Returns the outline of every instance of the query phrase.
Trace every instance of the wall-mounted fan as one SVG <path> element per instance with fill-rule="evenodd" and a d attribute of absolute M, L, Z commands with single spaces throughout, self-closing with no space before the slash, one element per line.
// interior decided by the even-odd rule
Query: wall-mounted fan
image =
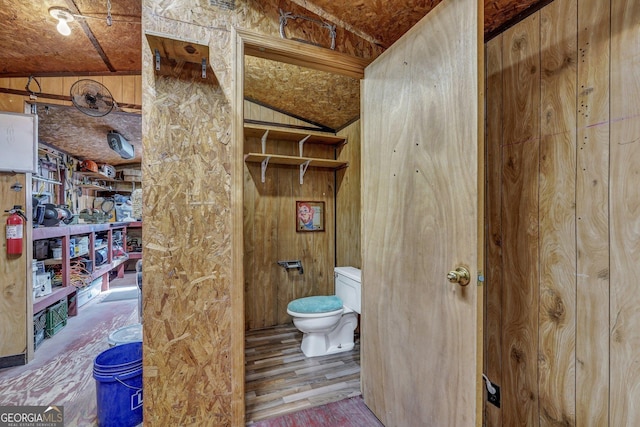
<path fill-rule="evenodd" d="M 107 88 L 98 81 L 87 79 L 81 79 L 74 83 L 70 89 L 70 94 L 73 105 L 85 114 L 95 117 L 101 117 L 107 115 L 112 111 L 116 104 L 111 94 Z"/>

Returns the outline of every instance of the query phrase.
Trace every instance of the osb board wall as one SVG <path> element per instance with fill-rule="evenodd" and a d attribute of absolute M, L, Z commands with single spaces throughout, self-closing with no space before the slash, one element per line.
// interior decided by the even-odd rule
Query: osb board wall
<path fill-rule="evenodd" d="M 487 44 L 488 248 L 486 330 L 486 374 L 501 387 L 502 409 L 486 406 L 487 426 L 538 425 L 615 426 L 639 424 L 640 420 L 640 370 L 640 298 L 637 291 L 639 245 L 638 212 L 640 193 L 635 177 L 640 169 L 640 106 L 634 101 L 640 94 L 637 66 L 632 60 L 639 55 L 640 5 L 637 1 L 557 0 Z"/>
<path fill-rule="evenodd" d="M 261 163 L 245 163 L 244 205 L 244 237 L 245 329 L 249 330 L 290 323 L 292 317 L 286 313 L 288 303 L 297 298 L 318 295 L 328 295 L 333 293 L 333 269 L 335 265 L 335 174 L 331 170 L 308 168 L 302 185 L 299 181 L 299 168 L 276 165 L 267 167 L 265 183 L 261 182 Z M 320 232 L 296 232 L 296 201 L 324 201 L 325 230 Z M 298 144 L 291 141 L 280 141 L 268 139 L 266 148 L 269 153 L 293 156 L 298 155 Z M 334 147 L 323 145 L 305 144 L 305 156 L 334 159 Z M 301 260 L 303 267 L 303 275 L 297 270 L 286 270 L 276 263 L 280 260 Z M 245 140 L 245 152 L 261 152 L 261 139 L 253 137 Z"/>
<path fill-rule="evenodd" d="M 245 97 L 252 99 L 257 99 L 274 108 L 294 114 L 304 119 L 312 121 L 334 131 L 341 128 L 347 123 L 358 117 L 360 105 L 360 84 L 358 79 L 326 72 L 259 58 L 246 56 L 245 61 Z"/>
<path fill-rule="evenodd" d="M 6 239 L 3 232 L 0 250 L 0 366 L 4 365 L 2 357 L 24 354 L 23 362 L 26 361 L 26 354 L 31 348 L 27 341 L 33 338 L 33 334 L 28 333 L 29 327 L 32 323 L 33 310 L 31 304 L 31 280 L 28 274 L 32 271 L 27 265 L 28 253 L 31 249 L 30 238 L 31 234 L 29 228 L 24 227 L 23 251 L 21 256 L 7 255 L 7 248 Z M 25 210 L 30 208 L 31 203 L 27 204 L 27 195 L 26 174 L 17 174 L 0 172 L 0 195 L 3 227 L 8 216 L 4 211 L 10 209 L 15 205 L 21 205 Z M 21 184 L 23 189 L 19 193 L 10 188 L 16 183 Z"/>
<path fill-rule="evenodd" d="M 233 87 L 231 79 L 232 50 L 230 43 L 231 25 L 278 37 L 278 9 L 288 7 L 287 2 L 272 0 L 264 1 L 236 0 L 234 9 L 225 9 L 185 0 L 172 1 L 143 0 L 143 29 L 207 43 L 210 47 L 210 58 L 219 86 L 201 82 L 198 76 L 156 76 L 147 40 L 143 40 L 143 171 L 145 228 L 143 237 L 145 256 L 143 267 L 144 354 L 145 421 L 153 425 L 244 425 L 243 378 L 243 321 L 243 283 L 231 283 L 231 264 L 243 266 L 241 261 L 232 259 L 232 253 L 239 252 L 231 245 L 232 235 L 243 231 L 231 229 L 232 217 L 231 195 L 243 191 L 230 185 L 238 180 L 232 176 L 232 152 L 237 151 L 230 144 Z M 342 33 L 336 50 L 364 57 L 376 56 L 380 51 L 354 36 Z M 319 29 L 310 23 L 301 25 L 295 33 L 300 37 L 312 36 Z M 290 7 L 294 13 L 301 13 L 300 8 Z"/>
<path fill-rule="evenodd" d="M 337 133 L 347 138 L 347 143 L 339 149 L 338 160 L 349 161 L 349 167 L 336 171 L 336 266 L 351 266 L 362 269 L 361 250 L 361 120 L 358 120 Z"/>

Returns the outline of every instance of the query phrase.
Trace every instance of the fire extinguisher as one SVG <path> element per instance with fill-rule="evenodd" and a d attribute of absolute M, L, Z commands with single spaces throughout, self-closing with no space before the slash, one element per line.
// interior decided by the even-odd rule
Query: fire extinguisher
<path fill-rule="evenodd" d="M 22 206 L 14 205 L 13 209 L 5 211 L 11 215 L 7 218 L 6 225 L 7 255 L 22 255 L 23 239 L 23 225 L 26 218 L 22 210 Z"/>

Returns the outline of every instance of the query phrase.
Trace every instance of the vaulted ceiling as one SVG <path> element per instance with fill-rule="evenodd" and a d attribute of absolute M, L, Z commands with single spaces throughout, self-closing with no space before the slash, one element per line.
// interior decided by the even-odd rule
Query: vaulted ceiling
<path fill-rule="evenodd" d="M 142 5 L 140 0 L 43 0 L 35 1 L 13 0 L 0 0 L 0 78 L 7 77 L 141 74 L 142 27 L 141 23 Z M 247 60 L 246 87 L 247 98 L 317 124 L 328 129 L 338 129 L 359 116 L 359 82 L 338 77 L 324 76 L 310 79 L 308 75 L 297 84 L 296 77 L 306 72 L 295 67 L 270 65 L 268 70 L 264 69 L 264 63 Z M 335 24 L 338 32 L 346 31 L 386 49 L 442 0 L 289 0 L 315 19 Z M 484 8 L 485 38 L 490 36 L 550 0 L 485 0 Z M 76 16 L 70 25 L 73 30 L 68 37 L 62 37 L 55 31 L 50 31 L 57 21 L 48 11 L 53 7 L 62 7 Z M 286 80 L 288 91 L 277 93 L 278 82 Z M 271 81 L 269 89 L 265 90 L 265 78 Z M 299 99 L 313 99 L 315 102 L 300 102 Z M 330 112 L 326 105 L 339 106 Z M 111 16 L 111 24 L 107 23 L 107 11 Z M 305 82 L 324 82 L 309 86 Z M 307 95 L 296 98 L 296 92 Z"/>

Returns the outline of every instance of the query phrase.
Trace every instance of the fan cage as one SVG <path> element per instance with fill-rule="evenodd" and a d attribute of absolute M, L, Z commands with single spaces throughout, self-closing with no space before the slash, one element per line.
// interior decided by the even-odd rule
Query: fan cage
<path fill-rule="evenodd" d="M 83 113 L 95 117 L 101 117 L 110 113 L 116 105 L 116 103 L 107 87 L 101 83 L 94 80 L 86 79 L 81 79 L 74 83 L 70 89 L 70 95 L 73 105 Z"/>

